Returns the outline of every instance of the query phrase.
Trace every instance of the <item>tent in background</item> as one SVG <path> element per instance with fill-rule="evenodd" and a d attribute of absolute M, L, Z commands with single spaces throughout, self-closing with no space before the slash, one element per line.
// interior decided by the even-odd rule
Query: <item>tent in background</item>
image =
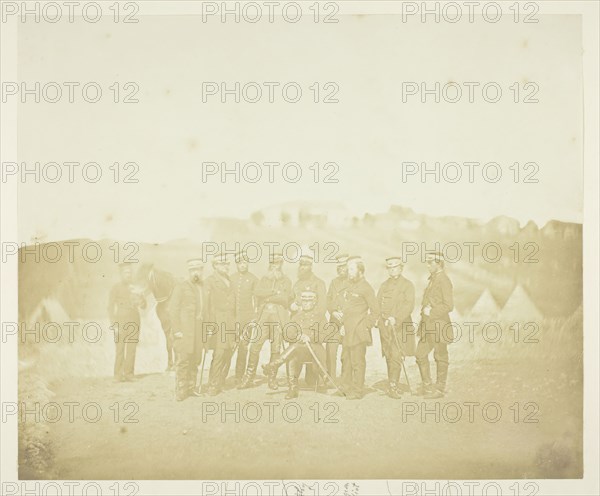
<path fill-rule="evenodd" d="M 538 308 L 521 285 L 517 285 L 499 314 L 499 320 L 503 322 L 540 322 L 543 318 L 543 314 Z"/>

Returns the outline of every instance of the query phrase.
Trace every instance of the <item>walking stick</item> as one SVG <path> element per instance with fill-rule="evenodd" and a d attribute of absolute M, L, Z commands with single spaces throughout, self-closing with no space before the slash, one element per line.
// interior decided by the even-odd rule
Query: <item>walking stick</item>
<path fill-rule="evenodd" d="M 405 355 L 402 346 L 401 346 L 395 331 L 396 331 L 396 327 L 394 324 L 392 327 L 392 333 L 395 341 L 399 349 L 401 357 L 401 366 L 407 380 L 407 382 L 411 395 L 413 394 L 412 389 L 410 384 L 410 380 L 405 367 Z"/>
<path fill-rule="evenodd" d="M 308 346 L 307 347 L 315 362 L 324 374 L 333 384 L 339 393 L 340 393 L 345 396 L 345 394 L 338 386 L 336 382 L 330 375 L 322 364 L 317 357 L 311 345 L 310 341 L 304 343 Z"/>
<path fill-rule="evenodd" d="M 289 382 L 290 377 L 289 368 L 289 361 L 287 360 L 285 361 L 286 369 L 286 377 L 288 384 Z M 288 347 L 285 346 L 285 341 L 283 338 L 283 327 L 282 329 L 281 342 L 281 346 L 283 349 L 283 353 L 284 355 Z"/>

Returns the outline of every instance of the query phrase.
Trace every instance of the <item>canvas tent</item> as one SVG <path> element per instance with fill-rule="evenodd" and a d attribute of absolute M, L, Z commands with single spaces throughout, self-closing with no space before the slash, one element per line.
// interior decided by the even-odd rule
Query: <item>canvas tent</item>
<path fill-rule="evenodd" d="M 27 316 L 26 321 L 27 324 L 32 324 L 37 323 L 44 324 L 50 322 L 59 323 L 61 324 L 72 320 L 66 310 L 58 299 L 51 297 L 44 297 L 36 306 L 31 314 Z"/>
<path fill-rule="evenodd" d="M 504 322 L 539 322 L 543 317 L 542 313 L 535 304 L 521 285 L 517 285 L 499 314 L 499 319 Z"/>
<path fill-rule="evenodd" d="M 482 320 L 490 321 L 497 318 L 500 311 L 500 309 L 490 291 L 486 288 L 479 297 L 475 304 L 467 314 L 467 318 L 470 320 Z"/>

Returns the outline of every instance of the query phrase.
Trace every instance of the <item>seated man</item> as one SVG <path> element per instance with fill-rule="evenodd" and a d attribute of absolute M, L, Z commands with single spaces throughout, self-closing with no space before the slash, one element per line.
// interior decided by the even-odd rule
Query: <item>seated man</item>
<path fill-rule="evenodd" d="M 303 291 L 301 295 L 301 308 L 291 319 L 290 323 L 284 327 L 283 338 L 291 344 L 277 360 L 263 366 L 264 374 L 270 377 L 276 375 L 278 369 L 284 362 L 289 361 L 289 389 L 285 399 L 297 398 L 299 393 L 298 380 L 304 363 L 315 362 L 315 355 L 320 363 L 315 363 L 316 369 L 321 370 L 325 362 L 326 356 L 323 341 L 326 334 L 324 317 L 316 307 L 317 299 L 317 293 L 313 291 Z"/>

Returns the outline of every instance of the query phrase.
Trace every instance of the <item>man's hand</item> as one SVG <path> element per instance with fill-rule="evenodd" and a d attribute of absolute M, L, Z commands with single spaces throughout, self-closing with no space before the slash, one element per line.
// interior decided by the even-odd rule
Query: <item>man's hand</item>
<path fill-rule="evenodd" d="M 396 325 L 396 321 L 395 317 L 391 316 L 386 319 L 386 324 L 389 325 L 393 326 Z"/>
<path fill-rule="evenodd" d="M 178 339 L 183 337 L 183 333 L 179 331 L 175 332 L 174 331 L 173 337 L 174 335 L 174 338 Z"/>
<path fill-rule="evenodd" d="M 345 336 L 345 327 L 343 326 L 341 326 L 339 331 L 341 336 Z"/>
<path fill-rule="evenodd" d="M 291 311 L 293 312 L 297 312 L 300 308 L 296 303 L 297 302 L 292 302 L 292 304 L 290 306 Z"/>
<path fill-rule="evenodd" d="M 428 305 L 422 309 L 424 315 L 428 317 L 430 316 L 431 308 L 431 307 L 432 306 Z"/>

